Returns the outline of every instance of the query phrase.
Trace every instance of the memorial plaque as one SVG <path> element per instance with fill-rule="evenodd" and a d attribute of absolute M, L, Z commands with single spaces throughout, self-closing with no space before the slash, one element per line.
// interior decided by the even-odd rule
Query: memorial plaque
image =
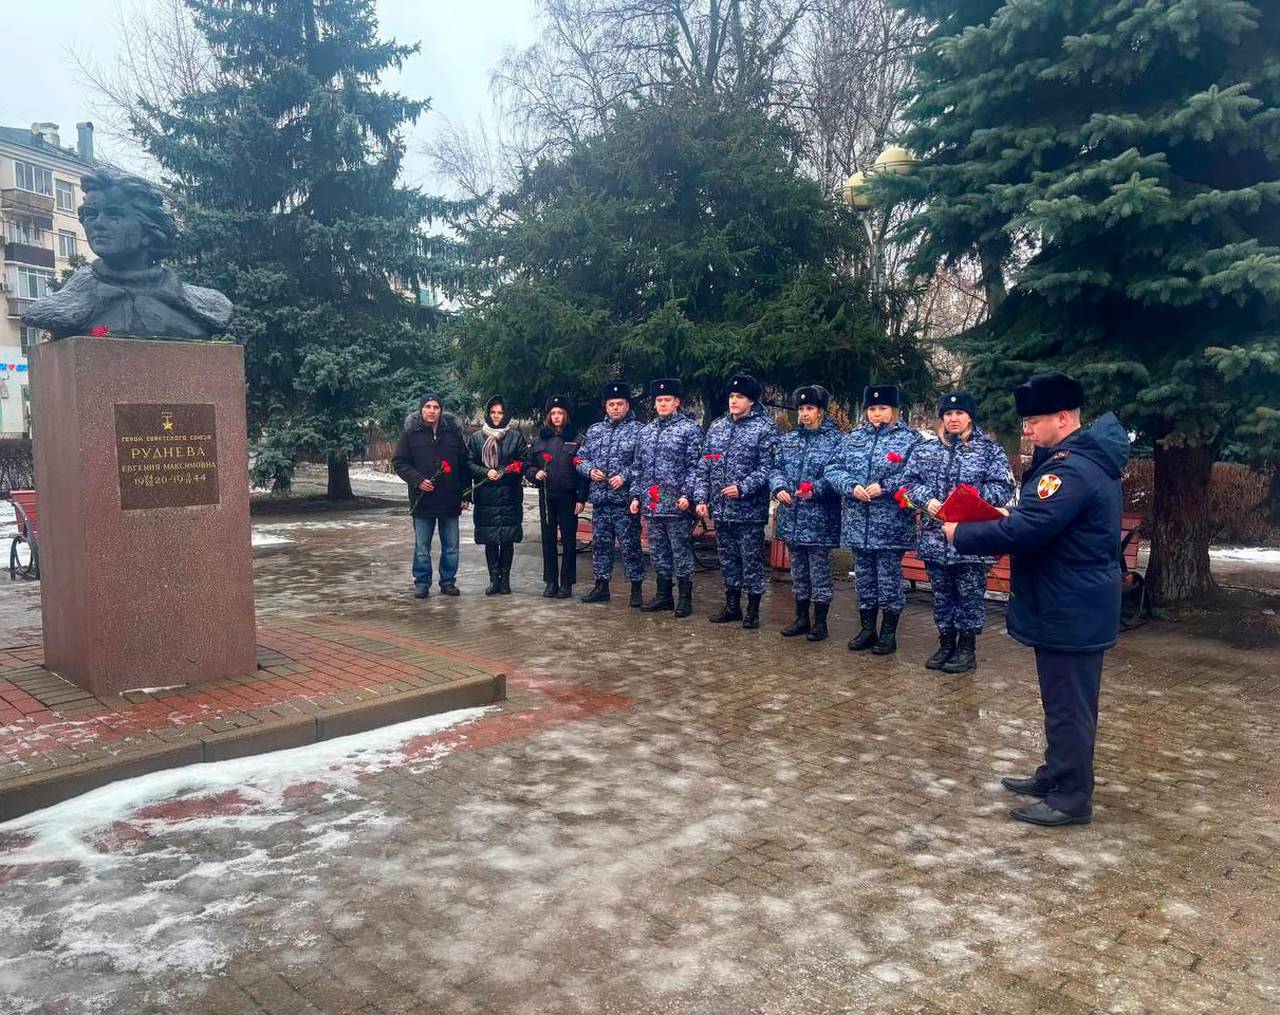
<path fill-rule="evenodd" d="M 179 507 L 219 503 L 215 409 L 214 404 L 116 404 L 114 408 L 121 510 Z"/>

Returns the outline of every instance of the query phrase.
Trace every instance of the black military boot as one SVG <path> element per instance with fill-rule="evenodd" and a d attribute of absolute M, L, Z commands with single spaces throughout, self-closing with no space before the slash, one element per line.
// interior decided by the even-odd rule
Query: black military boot
<path fill-rule="evenodd" d="M 874 655 L 885 655 L 895 653 L 897 648 L 896 637 L 896 630 L 900 616 L 899 612 L 884 610 L 879 636 L 872 649 Z"/>
<path fill-rule="evenodd" d="M 848 648 L 853 651 L 862 651 L 870 648 L 875 644 L 877 636 L 876 630 L 877 608 L 858 610 L 861 623 L 861 630 L 848 642 Z"/>
<path fill-rule="evenodd" d="M 794 637 L 806 634 L 810 631 L 809 613 L 810 599 L 796 599 L 796 609 L 793 623 L 782 629 L 781 634 L 785 637 Z"/>
<path fill-rule="evenodd" d="M 828 633 L 827 620 L 830 603 L 815 603 L 814 608 L 814 622 L 812 628 L 807 635 L 807 640 L 814 642 L 826 640 Z"/>
<path fill-rule="evenodd" d="M 640 608 L 643 602 L 642 595 L 642 581 L 631 581 L 629 604 L 631 608 Z"/>
<path fill-rule="evenodd" d="M 939 648 L 925 662 L 926 669 L 939 671 L 955 652 L 957 636 L 954 630 L 940 631 L 939 642 Z"/>
<path fill-rule="evenodd" d="M 501 594 L 502 589 L 500 571 L 497 565 L 490 564 L 488 568 L 490 580 L 490 583 L 484 592 L 486 596 Z"/>
<path fill-rule="evenodd" d="M 709 618 L 711 623 L 724 623 L 743 620 L 743 615 L 741 605 L 741 589 L 729 587 L 725 592 L 725 605 L 720 611 Z"/>
<path fill-rule="evenodd" d="M 499 570 L 499 579 L 501 583 L 501 589 L 499 594 L 506 595 L 512 594 L 510 582 L 510 572 L 505 570 Z"/>
<path fill-rule="evenodd" d="M 678 577 L 678 586 L 679 594 L 674 613 L 676 617 L 687 617 L 693 612 L 692 597 L 692 576 Z"/>
<path fill-rule="evenodd" d="M 976 669 L 976 631 L 960 631 L 958 639 L 958 643 L 955 653 L 940 668 L 947 673 L 958 673 Z"/>
<path fill-rule="evenodd" d="M 606 581 L 596 581 L 591 589 L 586 595 L 582 597 L 582 602 L 587 603 L 609 602 L 611 598 L 609 583 Z"/>
<path fill-rule="evenodd" d="M 759 610 L 762 594 L 756 593 L 748 593 L 748 604 L 742 622 L 743 629 L 755 629 L 760 626 L 759 615 Z"/>
<path fill-rule="evenodd" d="M 547 582 L 544 586 L 544 590 L 542 594 L 543 598 L 557 598 L 559 586 L 557 582 Z"/>
<path fill-rule="evenodd" d="M 656 588 L 654 598 L 643 604 L 640 608 L 643 612 L 655 612 L 673 609 L 675 604 L 672 595 L 672 578 L 660 575 L 656 578 Z"/>

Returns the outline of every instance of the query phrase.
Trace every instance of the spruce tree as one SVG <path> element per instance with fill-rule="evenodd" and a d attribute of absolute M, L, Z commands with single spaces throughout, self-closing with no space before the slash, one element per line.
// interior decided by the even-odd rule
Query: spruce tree
<path fill-rule="evenodd" d="M 1034 372 L 1062 368 L 1083 378 L 1093 410 L 1111 408 L 1154 449 L 1156 472 L 1150 585 L 1163 603 L 1191 599 L 1211 589 L 1208 547 L 1217 525 L 1207 497 L 1211 465 L 1229 445 L 1259 461 L 1274 460 L 1280 435 L 1280 6 L 1256 0 L 897 0 L 900 7 L 936 25 L 918 64 L 906 143 L 924 163 L 912 178 L 876 181 L 881 198 L 926 201 L 905 232 L 918 242 L 917 269 L 976 254 L 983 265 L 992 317 L 971 337 L 968 381 L 1006 409 L 1005 420 L 1013 424 L 1010 388 Z"/>
<path fill-rule="evenodd" d="M 567 390 L 584 405 L 594 405 L 599 383 L 618 374 L 636 383 L 670 374 L 683 376 L 687 399 L 715 413 L 723 409 L 723 383 L 736 368 L 752 370 L 780 396 L 807 382 L 825 384 L 839 399 L 856 400 L 868 379 L 896 379 L 915 394 L 924 394 L 930 380 L 914 335 L 886 334 L 864 283 L 850 271 L 865 242 L 856 221 L 801 170 L 793 136 L 762 111 L 673 86 L 666 95 L 617 110 L 607 129 L 536 165 L 495 204 L 493 216 L 468 232 L 469 263 L 476 266 L 457 325 L 460 357 L 471 384 L 505 394 L 516 411 L 538 411 L 546 394 Z"/>
<path fill-rule="evenodd" d="M 351 497 L 347 462 L 363 448 L 368 423 L 398 425 L 417 392 L 445 381 L 444 346 L 432 329 L 435 311 L 418 300 L 419 288 L 452 262 L 453 244 L 426 231 L 427 222 L 451 212 L 452 205 L 399 182 L 404 149 L 402 129 L 422 115 L 428 104 L 377 88 L 380 75 L 415 53 L 418 47 L 378 39 L 372 0 L 188 0 L 222 72 L 216 84 L 135 119 L 134 129 L 167 174 L 183 227 L 182 257 L 195 277 L 226 292 L 237 305 L 229 337 L 246 345 L 249 420 L 257 480 L 287 488 L 296 461 L 307 456 L 328 462 L 330 497 Z"/>

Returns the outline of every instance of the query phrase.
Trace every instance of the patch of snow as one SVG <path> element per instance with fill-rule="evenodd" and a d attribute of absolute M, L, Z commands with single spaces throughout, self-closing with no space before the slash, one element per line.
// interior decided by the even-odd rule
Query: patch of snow
<path fill-rule="evenodd" d="M 349 469 L 349 476 L 351 480 L 357 480 L 373 482 L 394 484 L 401 487 L 405 487 L 406 483 L 400 476 L 393 472 L 384 472 L 370 466 L 356 466 Z"/>
<path fill-rule="evenodd" d="M 270 523 L 259 523 L 254 526 L 255 533 L 275 533 L 283 531 L 304 530 L 331 530 L 382 527 L 383 523 L 365 520 L 351 519 L 341 520 L 304 520 L 288 522 Z"/>
<path fill-rule="evenodd" d="M 127 689 L 121 692 L 121 694 L 133 692 L 152 694 L 185 687 L 188 685 L 182 684 L 177 685 L 169 685 L 153 687 L 144 687 Z"/>
<path fill-rule="evenodd" d="M 1260 564 L 1272 567 L 1280 567 L 1280 548 L 1250 547 L 1211 547 L 1209 551 L 1210 558 L 1216 560 L 1244 562 Z"/>
<path fill-rule="evenodd" d="M 268 546 L 292 543 L 294 541 L 284 537 L 267 533 L 263 533 L 256 530 L 252 532 L 251 541 L 251 546 Z"/>

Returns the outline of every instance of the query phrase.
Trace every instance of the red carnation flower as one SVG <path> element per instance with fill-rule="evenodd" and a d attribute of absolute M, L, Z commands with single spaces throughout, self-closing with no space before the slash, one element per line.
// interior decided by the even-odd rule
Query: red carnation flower
<path fill-rule="evenodd" d="M 572 463 L 575 467 L 581 465 L 583 460 L 581 456 L 575 455 L 572 459 Z"/>
<path fill-rule="evenodd" d="M 109 335 L 110 331 L 108 327 L 103 325 L 96 325 L 90 331 L 90 335 L 93 337 L 105 337 Z"/>
<path fill-rule="evenodd" d="M 905 510 L 913 506 L 908 495 L 905 487 L 901 487 L 895 492 L 894 497 L 899 507 Z"/>
<path fill-rule="evenodd" d="M 451 474 L 453 470 L 447 460 L 441 460 L 441 469 L 444 474 Z"/>
<path fill-rule="evenodd" d="M 798 493 L 807 495 L 812 494 L 814 488 L 812 482 L 808 481 L 804 481 L 798 484 L 797 491 Z"/>
<path fill-rule="evenodd" d="M 899 453 L 895 451 L 891 451 L 886 454 L 887 461 L 893 464 L 901 464 L 904 460 L 903 456 Z"/>
<path fill-rule="evenodd" d="M 510 473 L 522 474 L 523 464 L 521 460 L 515 460 L 508 465 L 504 471 Z"/>
<path fill-rule="evenodd" d="M 656 509 L 659 503 L 661 495 L 661 491 L 659 486 L 655 484 L 650 486 L 648 490 L 649 506 L 650 510 Z"/>
<path fill-rule="evenodd" d="M 544 461 L 549 462 L 553 460 L 553 455 L 548 452 L 542 452 L 541 457 Z"/>

